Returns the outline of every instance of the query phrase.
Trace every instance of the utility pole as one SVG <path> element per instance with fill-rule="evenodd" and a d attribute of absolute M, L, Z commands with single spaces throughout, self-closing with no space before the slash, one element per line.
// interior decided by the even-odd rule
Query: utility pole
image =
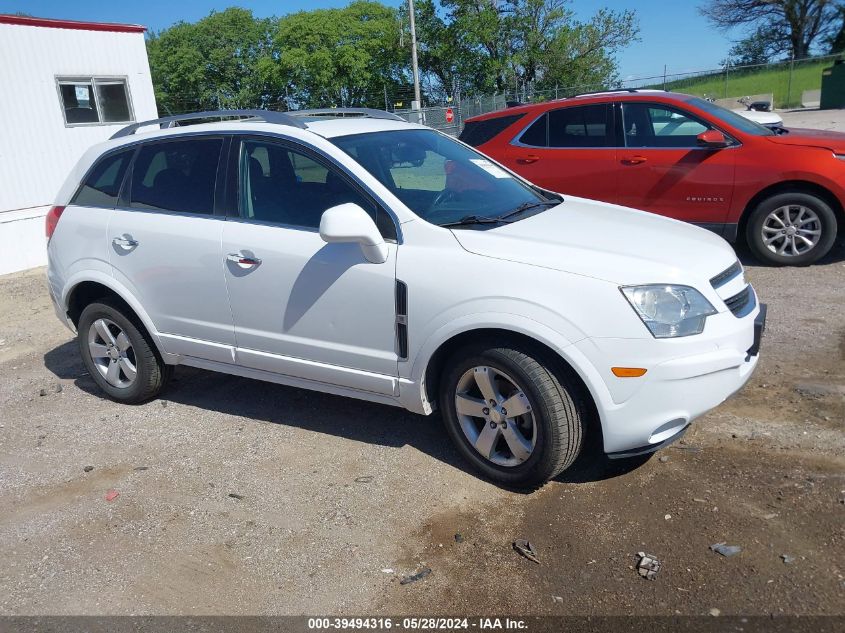
<path fill-rule="evenodd" d="M 415 104 L 411 107 L 418 110 L 421 106 L 421 100 L 417 51 L 417 44 L 415 26 L 415 19 L 414 4 L 413 0 L 408 0 L 409 15 L 411 36 L 412 68 L 414 84 Z"/>
<path fill-rule="evenodd" d="M 787 97 L 785 107 L 789 108 L 792 107 L 791 102 L 791 97 L 792 85 L 794 66 L 795 57 L 793 52 L 790 59 L 790 65 L 788 81 Z M 775 104 L 772 102 L 772 109 L 775 109 Z"/>

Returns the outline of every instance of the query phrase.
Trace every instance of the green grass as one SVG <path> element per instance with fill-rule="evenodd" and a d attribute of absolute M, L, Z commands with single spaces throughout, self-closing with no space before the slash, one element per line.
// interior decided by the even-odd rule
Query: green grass
<path fill-rule="evenodd" d="M 727 97 L 739 98 L 748 95 L 774 93 L 775 108 L 799 107 L 803 91 L 821 89 L 822 70 L 833 65 L 832 59 L 817 61 L 796 62 L 792 71 L 792 77 L 790 86 L 790 63 L 762 69 L 731 69 L 727 74 L 727 80 L 724 72 L 667 82 L 666 86 L 667 90 L 719 99 Z M 663 84 L 651 86 L 651 88 L 662 88 Z"/>

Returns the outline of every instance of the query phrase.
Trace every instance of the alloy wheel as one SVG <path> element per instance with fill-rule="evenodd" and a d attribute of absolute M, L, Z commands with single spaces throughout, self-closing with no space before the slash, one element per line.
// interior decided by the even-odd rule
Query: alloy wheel
<path fill-rule="evenodd" d="M 136 357 L 130 339 L 119 325 L 107 318 L 101 318 L 94 321 L 91 325 L 88 332 L 88 349 L 94 365 L 104 379 L 111 385 L 118 388 L 128 388 L 133 384 L 137 376 Z"/>
<path fill-rule="evenodd" d="M 783 256 L 797 256 L 805 254 L 816 246 L 822 236 L 822 226 L 821 221 L 817 213 L 808 207 L 801 205 L 786 205 L 777 208 L 767 215 L 761 228 L 763 244 L 773 253 Z"/>
<path fill-rule="evenodd" d="M 534 451 L 537 439 L 537 425 L 529 398 L 516 381 L 504 372 L 489 366 L 477 366 L 466 371 L 458 381 L 455 394 L 455 406 L 459 423 L 466 438 L 479 454 L 497 466 L 514 467 L 526 461 Z"/>

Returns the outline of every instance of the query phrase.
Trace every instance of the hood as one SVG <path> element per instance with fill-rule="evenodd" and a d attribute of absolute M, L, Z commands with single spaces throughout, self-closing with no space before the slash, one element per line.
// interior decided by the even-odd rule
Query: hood
<path fill-rule="evenodd" d="M 782 124 L 783 121 L 780 115 L 772 112 L 767 112 L 743 109 L 734 110 L 734 112 L 748 119 L 756 122 L 762 125 L 767 125 Z"/>
<path fill-rule="evenodd" d="M 474 254 L 522 263 L 600 279 L 621 285 L 673 282 L 693 285 L 707 281 L 736 262 L 735 252 L 722 238 L 707 230 L 649 213 L 589 200 L 567 196 L 563 203 L 549 210 L 513 223 L 487 230 L 453 229 L 453 233 L 463 248 Z"/>
<path fill-rule="evenodd" d="M 825 130 L 805 129 L 798 129 L 789 127 L 789 134 L 778 135 L 770 137 L 766 137 L 770 142 L 781 145 L 794 145 L 827 149 L 835 153 L 845 154 L 845 133 Z"/>

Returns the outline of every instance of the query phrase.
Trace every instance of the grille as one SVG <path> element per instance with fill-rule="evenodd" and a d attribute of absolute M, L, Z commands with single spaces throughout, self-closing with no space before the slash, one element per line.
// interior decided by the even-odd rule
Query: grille
<path fill-rule="evenodd" d="M 735 316 L 740 317 L 744 316 L 750 312 L 754 306 L 754 296 L 752 292 L 751 287 L 747 285 L 744 289 L 735 295 L 725 300 L 725 303 L 728 308 Z"/>
<path fill-rule="evenodd" d="M 722 272 L 710 279 L 710 282 L 713 288 L 716 289 L 724 285 L 742 272 L 742 268 L 737 260 L 728 268 Z"/>

